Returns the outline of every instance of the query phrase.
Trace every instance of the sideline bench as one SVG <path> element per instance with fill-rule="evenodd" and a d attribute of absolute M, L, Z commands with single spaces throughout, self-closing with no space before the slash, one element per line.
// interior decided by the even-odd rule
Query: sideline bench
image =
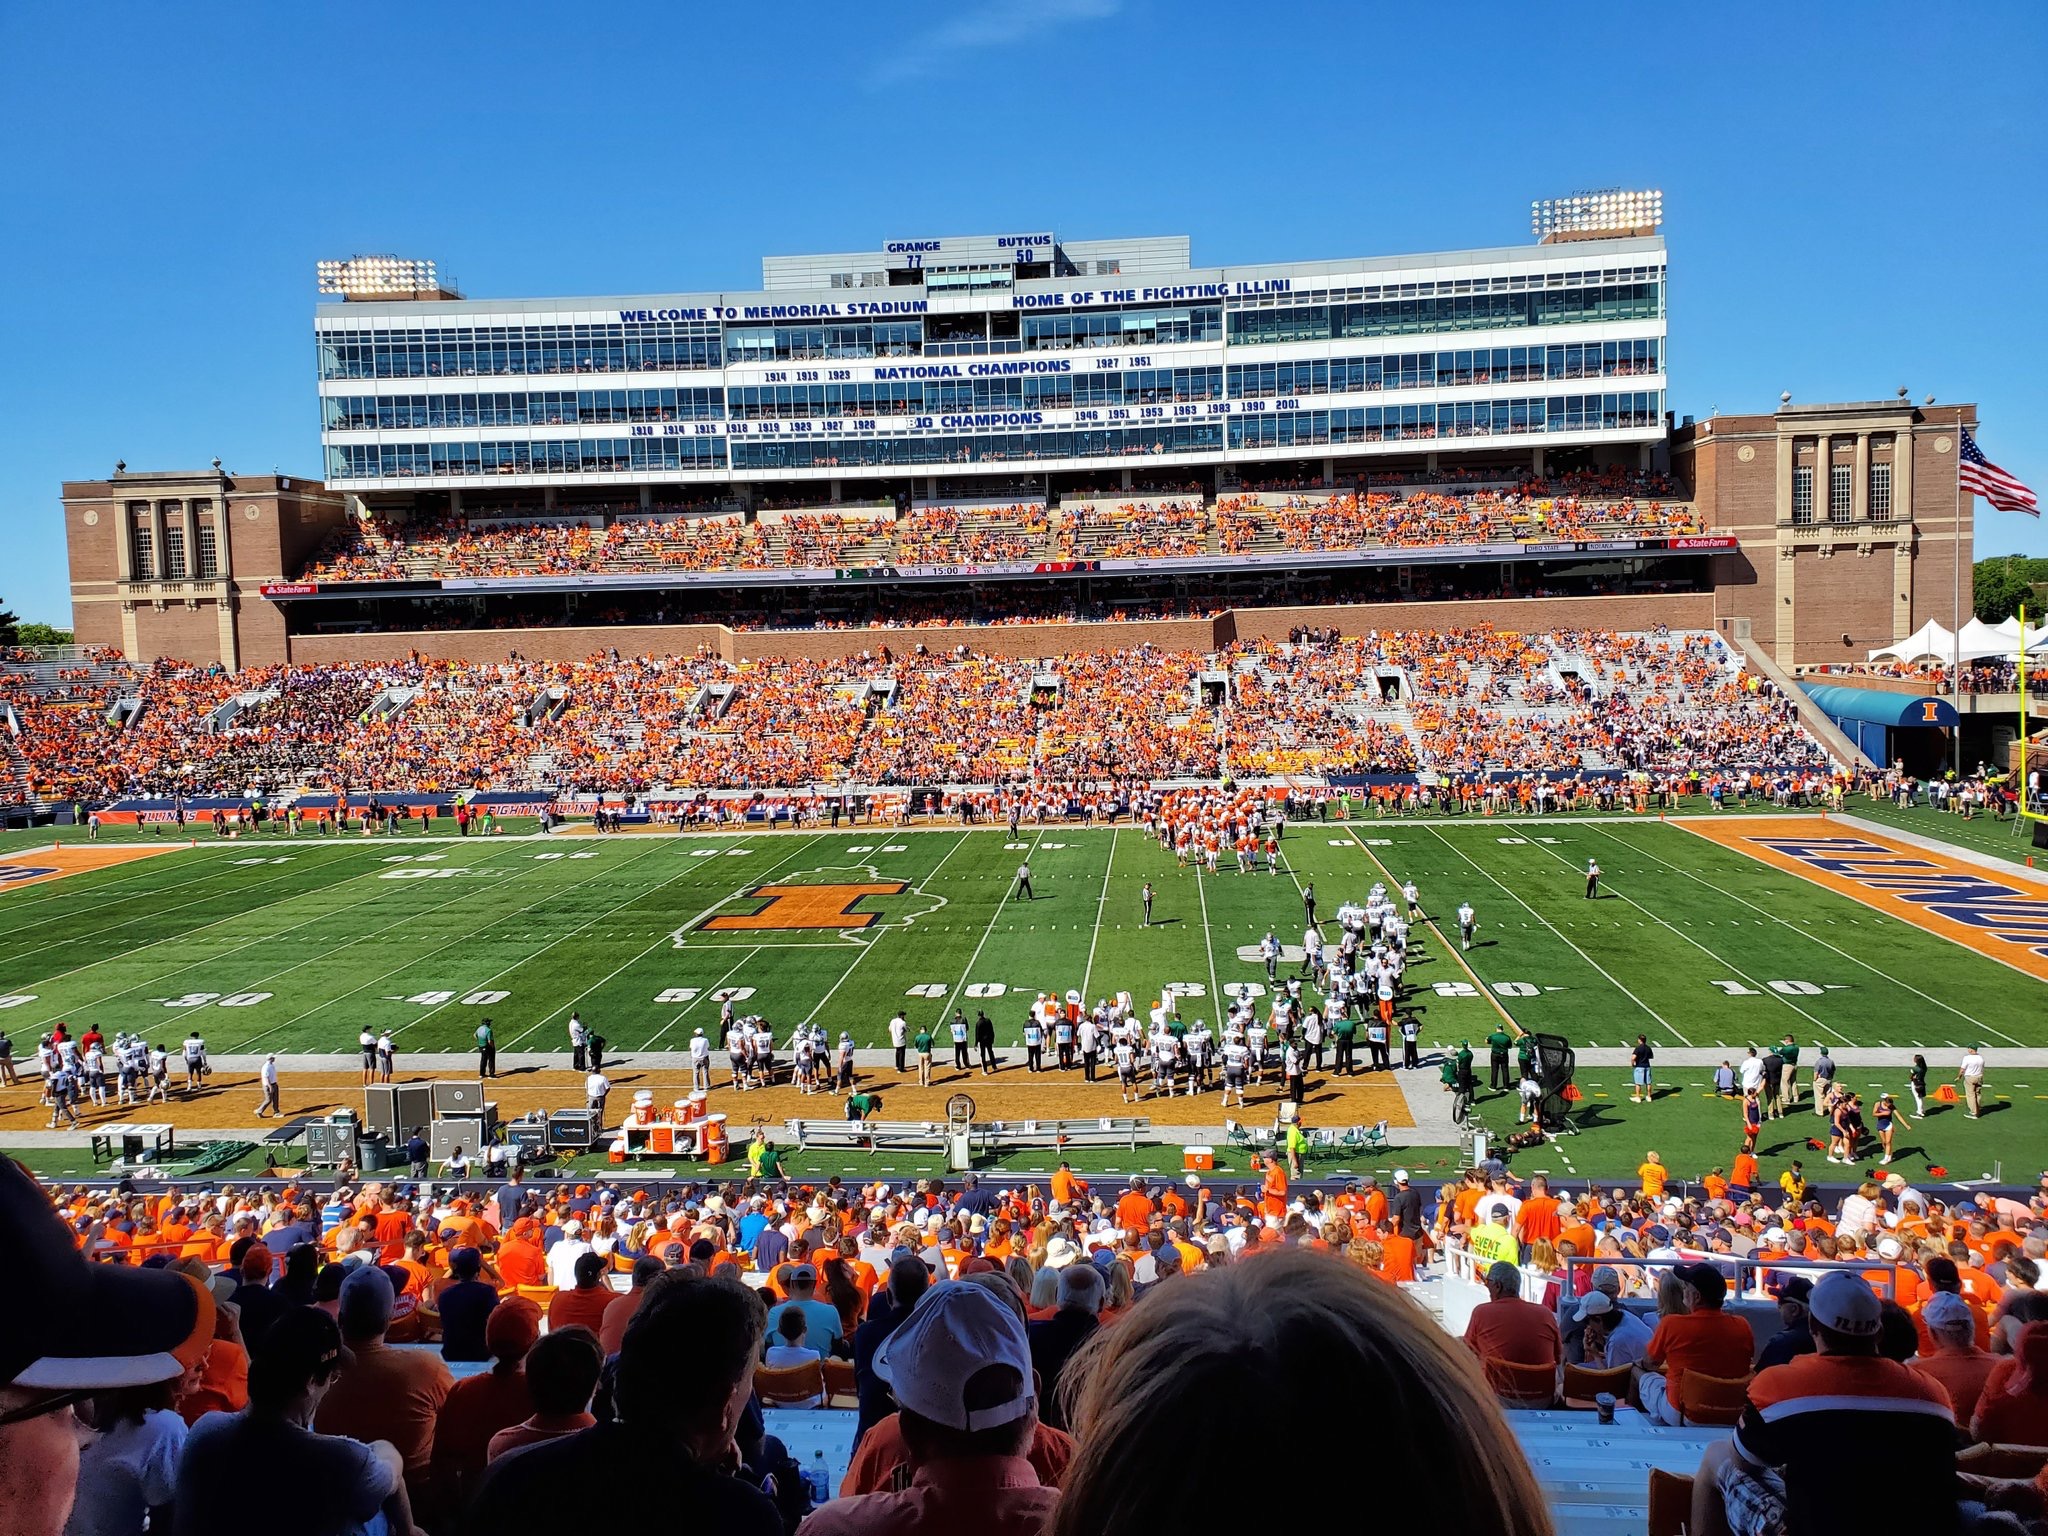
<path fill-rule="evenodd" d="M 967 1130 L 971 1151 L 985 1153 L 1021 1148 L 1126 1147 L 1135 1151 L 1151 1123 L 1143 1117 L 1095 1117 L 1083 1119 L 972 1123 Z M 890 1150 L 944 1151 L 950 1134 L 944 1122 L 876 1121 L 867 1122 L 823 1119 L 791 1119 L 784 1126 L 799 1148 L 844 1148 L 875 1151 Z"/>

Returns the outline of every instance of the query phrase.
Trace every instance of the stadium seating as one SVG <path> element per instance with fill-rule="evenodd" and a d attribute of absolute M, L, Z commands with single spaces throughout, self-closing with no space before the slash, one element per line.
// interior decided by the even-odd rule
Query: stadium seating
<path fill-rule="evenodd" d="M 643 571 L 798 569 L 1064 560 L 1185 558 L 1220 553 L 1291 553 L 1677 534 L 1700 531 L 1695 510 L 1663 478 L 1616 473 L 1469 490 L 1411 487 L 1362 495 L 1354 489 L 1233 491 L 1211 502 L 1203 493 L 1083 495 L 1050 512 L 1043 501 L 922 503 L 899 518 L 892 508 L 831 506 L 743 511 L 707 503 L 679 511 L 633 507 L 477 512 L 416 517 L 400 524 L 373 517 L 332 535 L 300 574 L 315 582 Z"/>
<path fill-rule="evenodd" d="M 13 664 L 0 669 L 0 705 L 20 727 L 5 738 L 16 793 L 47 800 L 325 789 L 394 793 L 566 788 L 618 792 L 847 784 L 871 786 L 1336 775 L 1461 777 L 1818 770 L 1826 761 L 1789 706 L 1712 635 L 1581 632 L 1528 636 L 1486 628 L 1385 633 L 1308 643 L 1242 642 L 1216 654 L 1134 648 L 1035 660 L 952 654 L 728 662 L 709 655 L 463 664 L 426 659 L 316 668 L 93 667 L 59 679 Z"/>

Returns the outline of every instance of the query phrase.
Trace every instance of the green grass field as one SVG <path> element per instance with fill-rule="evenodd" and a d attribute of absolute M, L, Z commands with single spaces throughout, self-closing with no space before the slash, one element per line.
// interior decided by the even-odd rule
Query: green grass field
<path fill-rule="evenodd" d="M 361 1026 L 393 1030 L 403 1051 L 465 1048 L 480 1017 L 493 1017 L 501 1050 L 562 1050 L 572 1008 L 621 1051 L 682 1048 L 694 1026 L 714 1024 L 722 996 L 786 1029 L 806 1018 L 874 1045 L 898 1006 L 916 1022 L 985 1006 L 1012 1040 L 1025 1002 L 1041 988 L 1151 998 L 1172 987 L 1186 1015 L 1215 1018 L 1219 993 L 1266 980 L 1251 948 L 1268 928 L 1297 944 L 1303 927 L 1299 882 L 1314 881 L 1323 919 L 1378 878 L 1416 879 L 1429 912 L 1445 917 L 1464 899 L 1479 911 L 1481 941 L 1463 963 L 1431 934 L 1412 975 L 1428 1043 L 1485 1035 L 1503 1007 L 1522 1027 L 1564 1034 L 1581 1047 L 1622 1045 L 1641 1032 L 1660 1045 L 1732 1048 L 1793 1033 L 1803 1042 L 1945 1050 L 1958 1044 L 2048 1045 L 2048 987 L 1959 946 L 1666 824 L 1586 820 L 1297 825 L 1283 842 L 1288 873 L 1196 877 L 1133 828 L 1028 830 L 1017 846 L 999 829 L 467 841 L 259 839 L 201 846 L 0 894 L 0 1018 L 19 1042 L 59 1019 L 170 1040 L 197 1026 L 215 1051 L 349 1052 Z M 756 930 L 704 927 L 761 910 L 761 886 L 900 886 L 848 903 L 865 926 Z M 1015 866 L 1030 859 L 1039 899 L 1010 900 Z M 1605 896 L 1586 902 L 1581 872 L 1588 856 L 1603 864 Z M 1156 923 L 1141 927 L 1139 890 L 1157 887 Z"/>

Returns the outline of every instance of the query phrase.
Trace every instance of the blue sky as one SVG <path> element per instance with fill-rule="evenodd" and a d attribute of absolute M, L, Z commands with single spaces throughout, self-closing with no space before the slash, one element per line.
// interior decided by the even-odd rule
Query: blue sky
<path fill-rule="evenodd" d="M 1671 255 L 1671 406 L 1681 414 L 1768 409 L 1782 389 L 1807 402 L 1886 397 L 1896 388 L 1979 402 L 1990 456 L 2047 490 L 2044 259 L 2048 202 L 2048 5 L 2028 3 L 1679 7 L 1370 4 L 1236 5 L 1139 0 L 960 0 L 949 7 L 453 4 L 391 14 L 218 0 L 206 5 L 9 5 L 0 16 L 0 127 L 11 150 L 0 224 L 0 599 L 27 619 L 69 623 L 58 483 L 130 465 L 319 473 L 310 319 L 316 259 L 378 250 L 430 257 L 477 297 L 754 287 L 761 254 L 872 247 L 885 237 L 1048 227 L 1071 237 L 1187 232 L 1199 263 L 1240 263 L 1448 249 L 1526 240 L 1529 199 L 1603 184 L 1664 188 Z M 2042 525 L 1980 508 L 1978 553 L 2048 553 Z"/>

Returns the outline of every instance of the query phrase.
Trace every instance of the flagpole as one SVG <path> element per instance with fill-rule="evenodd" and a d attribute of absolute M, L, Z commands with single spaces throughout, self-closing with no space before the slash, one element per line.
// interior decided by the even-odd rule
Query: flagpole
<path fill-rule="evenodd" d="M 1960 517 L 1961 505 L 1960 473 L 1962 460 L 1961 436 L 1964 429 L 1961 407 L 1957 407 L 1957 433 L 1955 447 L 1956 481 L 1955 485 L 1952 587 L 1952 663 L 1951 685 L 1958 707 L 1962 696 L 1960 674 L 1960 575 L 1963 558 Z M 1962 720 L 1960 707 L 1953 745 L 1955 779 L 1960 781 L 1962 774 L 1961 740 Z"/>

